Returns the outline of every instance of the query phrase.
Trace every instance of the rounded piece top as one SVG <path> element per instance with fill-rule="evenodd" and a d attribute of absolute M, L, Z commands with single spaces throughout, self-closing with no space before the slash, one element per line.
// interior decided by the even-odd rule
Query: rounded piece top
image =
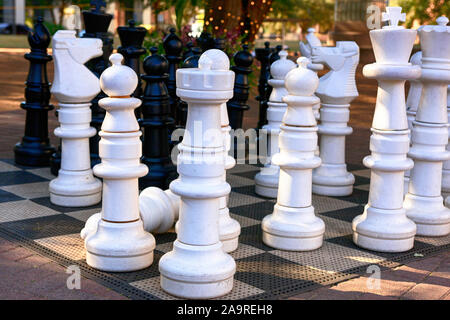
<path fill-rule="evenodd" d="M 299 96 L 312 96 L 317 88 L 319 83 L 319 79 L 315 72 L 312 71 L 307 68 L 308 64 L 310 64 L 310 60 L 304 57 L 297 58 L 298 67 L 293 69 L 288 72 L 285 78 L 285 85 L 290 95 Z"/>
<path fill-rule="evenodd" d="M 100 84 L 101 88 L 108 96 L 113 97 L 122 97 L 129 96 L 133 93 L 136 88 L 138 83 L 138 79 L 135 71 L 127 66 L 122 65 L 123 57 L 120 53 L 116 53 L 111 55 L 109 59 L 112 64 L 112 66 L 106 69 L 102 74 L 100 78 Z"/>
<path fill-rule="evenodd" d="M 283 80 L 288 72 L 296 66 L 294 62 L 288 59 L 287 58 L 288 53 L 284 50 L 283 50 L 279 52 L 280 59 L 276 61 L 271 65 L 270 70 L 271 76 L 275 79 L 279 80 Z"/>
<path fill-rule="evenodd" d="M 206 67 L 207 69 L 214 70 L 229 70 L 230 66 L 230 62 L 228 57 L 223 51 L 216 49 L 210 49 L 206 51 L 201 55 L 201 56 L 198 63 L 200 69 L 204 69 Z"/>

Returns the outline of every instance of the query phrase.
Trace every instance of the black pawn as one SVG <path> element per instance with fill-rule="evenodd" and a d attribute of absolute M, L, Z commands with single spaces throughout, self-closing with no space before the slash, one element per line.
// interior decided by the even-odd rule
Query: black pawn
<path fill-rule="evenodd" d="M 268 81 L 270 77 L 270 65 L 269 58 L 271 54 L 270 43 L 265 41 L 264 48 L 259 48 L 255 49 L 255 54 L 256 58 L 260 63 L 260 73 L 258 85 L 258 95 L 255 99 L 259 101 L 259 115 L 257 127 L 259 129 L 267 123 L 267 114 L 266 116 L 268 106 L 267 104 L 268 100 L 268 96 L 269 86 Z"/>
<path fill-rule="evenodd" d="M 25 98 L 25 102 L 21 102 L 21 108 L 26 110 L 25 133 L 22 141 L 16 144 L 14 150 L 16 163 L 29 166 L 48 166 L 51 155 L 55 152 L 55 148 L 50 145 L 48 134 L 48 111 L 55 109 L 49 102 L 51 94 L 50 91 L 50 83 L 48 82 L 46 66 L 48 62 L 52 60 L 51 56 L 47 54 L 47 48 L 51 39 L 49 31 L 43 24 L 43 19 L 39 17 L 34 27 L 34 31 L 28 34 L 28 41 L 32 52 L 25 54 L 25 59 L 30 60 L 30 66 L 28 76 L 26 81 Z"/>
<path fill-rule="evenodd" d="M 177 115 L 177 106 L 179 99 L 176 94 L 176 72 L 178 65 L 182 60 L 182 55 L 183 45 L 181 40 L 175 33 L 175 28 L 171 28 L 169 34 L 165 37 L 163 41 L 163 45 L 165 53 L 164 57 L 168 60 L 168 72 L 169 76 L 166 80 L 166 84 L 169 92 L 169 100 L 171 113 L 173 118 L 177 119 L 179 115 Z"/>
<path fill-rule="evenodd" d="M 168 89 L 165 82 L 169 76 L 168 73 L 169 63 L 165 57 L 157 54 L 158 49 L 154 47 L 150 49 L 152 55 L 145 58 L 143 65 L 144 70 L 146 74 L 140 76 L 146 83 L 142 99 L 142 117 L 141 124 L 143 132 L 143 151 L 142 162 L 148 166 L 149 170 L 147 175 L 139 179 L 139 185 L 141 189 L 151 186 L 155 186 L 163 189 L 167 188 L 170 177 L 175 173 L 175 169 L 170 160 L 170 153 L 169 142 L 167 138 L 169 126 L 173 124 L 173 120 L 170 116 L 170 109 Z"/>
<path fill-rule="evenodd" d="M 215 38 L 217 39 L 214 39 L 214 48 L 216 49 L 220 49 L 218 50 L 224 51 L 226 47 L 226 39 L 219 38 Z"/>
<path fill-rule="evenodd" d="M 108 29 L 113 16 L 110 14 L 105 13 L 103 8 L 105 5 L 103 1 L 91 1 L 91 5 L 96 6 L 89 11 L 84 11 L 82 12 L 86 33 L 82 36 L 85 38 L 98 38 L 102 40 L 103 44 L 103 55 L 95 58 L 87 62 L 86 66 L 99 78 L 105 69 L 109 67 L 109 57 L 113 51 L 113 37 L 108 33 Z M 97 130 L 97 134 L 90 138 L 91 167 L 101 162 L 98 152 L 98 144 L 100 140 L 98 133 L 100 130 L 106 111 L 98 106 L 98 101 L 107 96 L 101 91 L 91 102 L 92 117 L 91 126 Z"/>
<path fill-rule="evenodd" d="M 197 40 L 197 44 L 199 45 L 203 52 L 207 51 L 207 50 L 215 48 L 216 44 L 215 45 L 215 40 L 209 32 L 203 31 Z"/>
<path fill-rule="evenodd" d="M 129 20 L 129 26 L 123 26 L 116 28 L 122 45 L 117 48 L 118 53 L 122 54 L 124 58 L 124 64 L 128 66 L 134 70 L 138 76 L 138 85 L 132 96 L 138 98 L 142 97 L 142 83 L 140 78 L 141 70 L 141 64 L 140 57 L 146 53 L 146 49 L 142 47 L 143 42 L 147 31 L 144 27 L 135 27 L 135 20 Z M 135 109 L 136 118 L 140 119 L 140 107 Z"/>
<path fill-rule="evenodd" d="M 201 53 L 201 49 L 197 47 L 192 47 L 192 51 L 193 55 L 184 60 L 183 65 L 182 63 L 182 68 L 198 68 L 198 63 Z M 181 100 L 180 100 L 178 105 L 180 117 L 178 123 L 176 123 L 178 129 L 179 128 L 185 128 L 186 123 L 187 119 L 187 113 L 188 107 L 187 103 Z"/>
<path fill-rule="evenodd" d="M 249 109 L 247 102 L 249 95 L 249 88 L 248 75 L 252 72 L 251 67 L 253 62 L 253 58 L 251 54 L 248 50 L 248 46 L 244 44 L 243 50 L 239 51 L 234 55 L 233 60 L 235 65 L 230 68 L 235 72 L 234 93 L 232 99 L 229 100 L 227 104 L 230 126 L 234 129 L 242 128 L 244 111 Z"/>

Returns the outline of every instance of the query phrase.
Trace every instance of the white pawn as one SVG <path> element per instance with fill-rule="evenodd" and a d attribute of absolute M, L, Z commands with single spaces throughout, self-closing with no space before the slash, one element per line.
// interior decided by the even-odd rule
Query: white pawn
<path fill-rule="evenodd" d="M 410 86 L 408 94 L 406 101 L 407 119 L 408 123 L 408 128 L 411 134 L 412 126 L 412 122 L 414 121 L 419 104 L 421 96 L 422 90 L 422 83 L 418 79 L 414 79 L 409 81 L 410 82 Z M 421 64 L 422 54 L 421 50 L 412 55 L 410 59 L 410 64 L 420 66 Z M 404 194 L 408 193 L 409 178 L 410 174 L 410 170 L 406 170 L 404 178 Z"/>
<path fill-rule="evenodd" d="M 315 154 L 317 143 L 317 126 L 312 107 L 319 99 L 313 95 L 319 83 L 316 73 L 306 68 L 310 61 L 306 58 L 302 57 L 297 60 L 299 66 L 291 70 L 286 76 L 285 85 L 289 94 L 282 99 L 288 106 L 284 115 L 279 138 L 280 152 L 274 155 L 272 159 L 273 163 L 280 167 L 280 175 L 277 201 L 273 213 L 265 217 L 262 222 L 263 242 L 270 247 L 284 250 L 301 251 L 313 250 L 322 246 L 325 227 L 324 222 L 319 218 L 315 216 L 314 209 L 312 205 L 312 170 L 320 165 L 321 161 Z"/>
<path fill-rule="evenodd" d="M 322 162 L 321 166 L 313 171 L 313 193 L 321 195 L 334 196 L 347 196 L 352 194 L 355 178 L 347 169 L 345 158 L 345 142 L 346 136 L 351 134 L 353 130 L 347 125 L 350 118 L 350 104 L 358 95 L 355 79 L 355 73 L 359 60 L 359 48 L 355 41 L 338 41 L 335 47 L 313 47 L 312 61 L 326 65 L 331 70 L 321 78 L 316 94 L 321 100 L 320 117 L 321 122 L 319 126 L 320 144 L 319 149 Z"/>
<path fill-rule="evenodd" d="M 416 79 L 420 77 L 420 67 L 411 65 L 408 61 L 418 32 L 397 25 L 399 20 L 405 21 L 405 14 L 401 14 L 401 7 L 386 7 L 387 13 L 383 14 L 383 20 L 390 20 L 390 25 L 377 30 L 370 30 L 370 36 L 375 56 L 376 63 L 364 66 L 363 75 L 368 78 L 377 79 L 378 83 L 378 92 L 372 126 L 372 134 L 370 140 L 371 155 L 364 158 L 363 162 L 365 166 L 371 169 L 369 200 L 362 215 L 356 216 L 352 223 L 353 235 L 353 240 L 358 246 L 375 251 L 388 252 L 401 252 L 409 250 L 413 247 L 416 228 L 414 222 L 407 218 L 403 203 L 403 187 L 404 171 L 412 168 L 413 164 L 412 160 L 406 157 L 409 148 L 408 127 L 405 102 L 404 85 L 406 80 Z"/>
<path fill-rule="evenodd" d="M 142 102 L 138 99 L 130 97 L 138 83 L 137 75 L 132 69 L 121 64 L 123 57 L 119 54 L 114 54 L 109 57 L 112 65 L 101 74 L 100 81 L 101 89 L 110 97 L 99 100 L 99 106 L 107 111 L 100 131 L 99 154 L 102 162 L 94 167 L 94 173 L 103 179 L 104 186 L 101 219 L 98 223 L 97 230 L 85 238 L 86 256 L 87 264 L 94 268 L 104 271 L 123 272 L 139 270 L 150 266 L 153 261 L 153 251 L 155 247 L 155 239 L 151 234 L 144 231 L 143 223 L 139 216 L 138 197 L 139 193 L 138 184 L 138 178 L 147 175 L 148 167 L 140 163 L 142 152 L 141 132 L 135 116 L 134 111 Z"/>
<path fill-rule="evenodd" d="M 282 98 L 288 94 L 284 84 L 286 74 L 295 67 L 295 63 L 287 58 L 287 51 L 279 51 L 280 59 L 274 62 L 270 68 L 271 78 L 269 82 L 273 89 L 268 102 L 267 116 L 268 124 L 263 127 L 267 132 L 267 140 L 268 144 L 266 162 L 259 173 L 255 174 L 255 192 L 259 195 L 266 197 L 273 198 L 277 197 L 278 190 L 279 172 L 280 168 L 271 162 L 271 157 L 275 154 L 279 152 L 278 140 L 279 140 L 280 127 L 285 111 L 286 113 L 287 105 Z"/>
<path fill-rule="evenodd" d="M 411 134 L 411 147 L 408 156 L 414 160 L 414 167 L 411 171 L 408 192 L 405 197 L 404 206 L 407 216 L 417 224 L 417 235 L 428 236 L 444 236 L 450 233 L 450 210 L 444 206 L 441 191 L 443 162 L 450 159 L 450 153 L 446 149 L 448 142 L 447 88 L 450 81 L 450 28 L 447 24 L 449 20 L 445 17 L 438 17 L 438 25 L 429 25 L 420 27 L 418 31 L 422 50 L 422 75 L 420 79 L 423 85 L 422 94 Z"/>
<path fill-rule="evenodd" d="M 100 91 L 99 79 L 83 64 L 92 58 L 102 55 L 102 43 L 100 39 L 75 38 L 76 31 L 60 30 L 53 36 L 52 43 L 55 62 L 55 75 L 51 91 L 59 103 L 58 118 L 60 125 L 55 131 L 55 135 L 61 138 L 61 168 L 58 173 L 58 177 L 52 180 L 49 185 L 50 201 L 55 205 L 70 207 L 80 207 L 94 205 L 101 201 L 102 183 L 94 177 L 91 169 L 89 149 L 89 137 L 95 136 L 96 130 L 90 126 L 91 117 L 90 102 Z"/>
<path fill-rule="evenodd" d="M 450 203 L 450 197 L 449 199 L 450 193 L 450 160 L 446 160 L 443 165 L 442 182 L 442 194 L 445 199 L 445 203 L 446 207 L 449 207 Z M 447 90 L 447 113 L 448 121 L 450 124 L 450 85 L 448 85 Z M 450 152 L 450 143 L 449 144 L 448 142 L 446 149 L 446 150 Z M 449 131 L 449 142 L 450 142 L 450 129 Z"/>
<path fill-rule="evenodd" d="M 225 172 L 225 150 L 221 125 L 221 105 L 226 102 L 233 96 L 234 74 L 229 68 L 229 60 L 225 53 L 214 48 L 203 53 L 199 60 L 199 68 L 177 69 L 177 95 L 189 104 L 185 137 L 178 147 L 180 152 L 178 156 L 177 169 L 180 176 L 170 184 L 171 191 L 181 197 L 177 238 L 173 245 L 173 250 L 167 253 L 160 259 L 159 265 L 162 289 L 170 294 L 183 298 L 202 299 L 218 297 L 226 294 L 232 290 L 236 265 L 233 258 L 222 250 L 222 244 L 219 238 L 219 220 L 220 198 L 227 196 L 231 187 L 223 179 Z"/>

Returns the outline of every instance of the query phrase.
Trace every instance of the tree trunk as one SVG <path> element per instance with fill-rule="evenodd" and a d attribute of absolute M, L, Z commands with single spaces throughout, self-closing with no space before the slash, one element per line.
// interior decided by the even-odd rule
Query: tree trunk
<path fill-rule="evenodd" d="M 204 30 L 211 32 L 216 36 L 221 36 L 226 34 L 229 32 L 237 32 L 242 35 L 245 35 L 245 40 L 251 43 L 255 40 L 255 36 L 260 27 L 262 22 L 268 13 L 272 4 L 272 0 L 207 0 L 205 7 L 205 19 Z"/>

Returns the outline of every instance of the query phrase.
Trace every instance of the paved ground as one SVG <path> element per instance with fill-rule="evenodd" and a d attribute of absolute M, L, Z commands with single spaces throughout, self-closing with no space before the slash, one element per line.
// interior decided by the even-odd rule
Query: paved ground
<path fill-rule="evenodd" d="M 0 238 L 0 299 L 126 299 L 126 298 L 88 279 L 82 278 L 80 290 L 68 290 L 66 283 L 69 276 L 64 268 L 52 261 L 14 243 Z M 392 270 L 381 272 L 379 289 L 369 289 L 367 283 L 369 275 L 346 281 L 334 286 L 322 288 L 293 297 L 291 299 L 441 299 L 449 300 L 450 295 L 450 251 L 438 255 L 427 257 Z M 13 158 L 12 147 L 19 141 L 23 133 L 25 113 L 19 106 L 23 99 L 24 85 L 29 65 L 23 58 L 23 52 L 18 51 L 14 52 L 0 52 L 0 70 L 5 70 L 0 75 L 0 158 Z M 363 157 L 369 153 L 368 149 L 371 123 L 376 94 L 376 82 L 362 78 L 361 65 L 357 73 L 358 88 L 360 95 L 352 104 L 350 125 L 355 131 L 347 140 L 347 162 L 360 164 Z M 254 87 L 249 102 L 251 109 L 246 113 L 244 121 L 246 128 L 256 127 L 258 109 L 255 99 L 256 91 Z M 49 128 L 51 133 L 58 124 L 52 111 L 49 115 Z M 53 67 L 49 64 L 49 80 L 53 79 Z M 55 136 L 51 134 L 51 140 L 56 144 Z"/>

